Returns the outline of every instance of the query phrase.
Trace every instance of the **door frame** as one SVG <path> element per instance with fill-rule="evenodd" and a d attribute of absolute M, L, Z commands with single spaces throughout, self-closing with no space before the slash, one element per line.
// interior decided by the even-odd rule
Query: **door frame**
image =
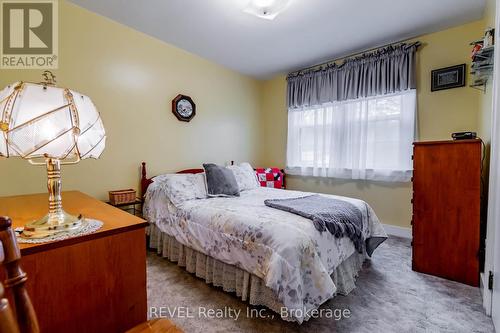
<path fill-rule="evenodd" d="M 500 311 L 496 311 L 492 314 L 492 306 L 500 306 L 500 109 L 500 86 L 499 82 L 500 78 L 500 52 L 497 50 L 494 57 L 494 70 L 492 90 L 491 142 L 490 177 L 489 182 L 488 205 L 487 228 L 486 247 L 485 268 L 483 278 L 483 305 L 488 315 L 492 315 L 496 330 L 500 332 Z M 500 46 L 500 0 L 496 0 L 495 37 L 496 44 Z M 494 273 L 495 279 L 493 290 L 488 290 L 488 280 L 490 271 Z"/>

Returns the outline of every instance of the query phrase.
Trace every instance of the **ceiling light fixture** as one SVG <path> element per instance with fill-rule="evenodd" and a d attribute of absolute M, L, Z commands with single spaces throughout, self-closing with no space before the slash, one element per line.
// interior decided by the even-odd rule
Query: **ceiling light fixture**
<path fill-rule="evenodd" d="M 244 11 L 246 13 L 251 14 L 264 19 L 272 20 L 279 14 L 284 11 L 289 4 L 290 0 L 251 0 L 248 4 Z"/>

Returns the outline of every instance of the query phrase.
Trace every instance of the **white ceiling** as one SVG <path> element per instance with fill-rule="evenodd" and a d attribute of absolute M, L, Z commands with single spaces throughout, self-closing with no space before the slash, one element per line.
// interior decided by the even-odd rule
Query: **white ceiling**
<path fill-rule="evenodd" d="M 287 9 L 272 21 L 257 18 L 242 11 L 249 0 L 149 0 L 145 1 L 115 0 L 69 0 L 78 5 L 205 58 L 242 73 L 258 78 L 269 78 L 275 74 L 291 71 L 373 47 L 432 32 L 482 18 L 486 0 L 292 0 Z"/>

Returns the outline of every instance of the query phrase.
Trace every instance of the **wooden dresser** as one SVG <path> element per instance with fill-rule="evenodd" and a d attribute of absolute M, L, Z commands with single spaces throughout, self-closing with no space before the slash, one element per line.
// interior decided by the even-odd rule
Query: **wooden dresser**
<path fill-rule="evenodd" d="M 63 206 L 68 213 L 76 215 L 81 214 L 87 217 L 101 220 L 104 224 L 102 228 L 94 234 L 45 244 L 20 244 L 22 258 L 21 263 L 28 276 L 27 288 L 35 309 L 42 333 L 85 333 L 107 333 L 124 332 L 147 320 L 146 285 L 146 264 L 145 221 L 80 192 L 63 192 Z M 28 221 L 39 218 L 47 212 L 47 194 L 0 197 L 0 214 L 11 217 L 14 227 L 22 226 Z"/>
<path fill-rule="evenodd" d="M 453 280 L 475 286 L 479 285 L 479 267 L 478 252 L 480 248 L 480 212 L 481 140 L 462 140 L 458 141 L 421 142 L 414 143 L 413 210 L 413 240 L 412 244 L 413 248 L 412 266 L 413 270 Z"/>

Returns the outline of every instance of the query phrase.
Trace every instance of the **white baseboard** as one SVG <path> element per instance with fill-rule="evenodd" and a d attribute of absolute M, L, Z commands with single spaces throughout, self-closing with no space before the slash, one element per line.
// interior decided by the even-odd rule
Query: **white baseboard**
<path fill-rule="evenodd" d="M 393 225 L 383 224 L 383 226 L 387 234 L 399 237 L 412 239 L 412 232 L 411 228 L 407 228 Z"/>

